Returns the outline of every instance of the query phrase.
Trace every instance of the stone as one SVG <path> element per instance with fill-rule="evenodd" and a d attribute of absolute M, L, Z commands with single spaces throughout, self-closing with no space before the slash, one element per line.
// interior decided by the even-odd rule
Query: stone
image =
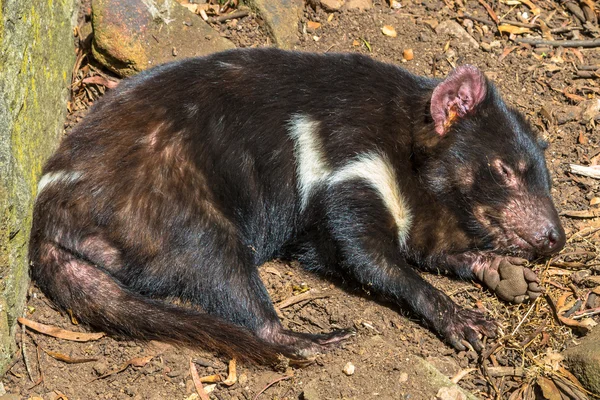
<path fill-rule="evenodd" d="M 461 47 L 474 49 L 478 49 L 479 45 L 477 41 L 470 35 L 467 32 L 458 22 L 451 20 L 447 20 L 440 23 L 436 26 L 435 31 L 439 35 L 448 35 L 457 38 L 459 42 L 458 46 Z"/>
<path fill-rule="evenodd" d="M 0 81 L 0 377 L 16 348 L 13 336 L 17 329 L 16 318 L 22 315 L 28 283 L 27 243 L 29 238 L 32 208 L 43 163 L 55 148 L 62 133 L 65 114 L 75 56 L 73 45 L 73 30 L 76 17 L 75 0 L 55 1 L 0 1 L 0 69 L 2 77 Z"/>
<path fill-rule="evenodd" d="M 285 49 L 293 49 L 298 40 L 299 26 L 299 22 L 304 9 L 304 2 L 301 0 L 248 0 L 247 3 L 264 21 L 269 35 L 276 46 Z"/>
<path fill-rule="evenodd" d="M 347 0 L 345 4 L 345 8 L 347 9 L 351 9 L 364 10 L 370 9 L 374 6 L 372 0 Z"/>
<path fill-rule="evenodd" d="M 92 0 L 92 21 L 94 32 L 94 38 L 92 49 L 95 58 L 108 68 L 121 76 L 129 76 L 152 66 L 179 59 L 205 55 L 216 52 L 234 48 L 234 43 L 222 37 L 197 15 L 194 14 L 173 0 Z"/>
<path fill-rule="evenodd" d="M 585 388 L 595 394 L 600 395 L 600 328 L 596 326 L 588 335 L 581 339 L 580 344 L 569 348 L 562 353 L 568 366 L 570 371 L 578 378 Z"/>
<path fill-rule="evenodd" d="M 325 11 L 332 12 L 339 11 L 344 5 L 345 4 L 345 0 L 321 0 L 320 3 L 321 9 L 322 7 Z"/>

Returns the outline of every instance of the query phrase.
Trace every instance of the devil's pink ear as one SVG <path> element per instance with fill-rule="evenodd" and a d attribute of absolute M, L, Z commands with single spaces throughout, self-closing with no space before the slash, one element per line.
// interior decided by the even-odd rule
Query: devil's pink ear
<path fill-rule="evenodd" d="M 482 72 L 476 67 L 469 65 L 464 65 L 458 67 L 451 72 L 446 79 L 442 82 L 434 89 L 431 100 L 431 114 L 435 124 L 435 130 L 440 135 L 444 135 L 454 120 L 463 117 L 474 110 L 478 104 L 482 102 L 486 94 L 486 79 Z"/>

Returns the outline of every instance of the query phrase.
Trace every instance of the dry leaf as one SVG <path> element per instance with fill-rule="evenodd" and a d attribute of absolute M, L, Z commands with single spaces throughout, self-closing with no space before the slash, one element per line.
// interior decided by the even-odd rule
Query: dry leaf
<path fill-rule="evenodd" d="M 528 6 L 533 14 L 535 15 L 539 15 L 541 13 L 541 9 L 537 6 L 530 0 L 520 0 L 520 2 Z"/>
<path fill-rule="evenodd" d="M 553 40 L 553 37 L 550 29 L 544 21 L 540 18 L 538 21 L 541 29 L 543 38 L 547 40 Z"/>
<path fill-rule="evenodd" d="M 428 25 L 433 29 L 434 29 L 439 25 L 439 21 L 436 19 L 424 19 L 423 22 Z"/>
<path fill-rule="evenodd" d="M 69 356 L 65 355 L 61 353 L 45 350 L 44 350 L 46 354 L 47 354 L 55 359 L 68 363 L 73 363 L 71 364 L 80 363 L 84 363 L 89 362 L 96 361 L 99 359 L 97 358 L 73 358 Z"/>
<path fill-rule="evenodd" d="M 24 318 L 18 318 L 18 322 L 40 333 L 46 334 L 46 335 L 62 339 L 80 342 L 84 342 L 97 340 L 106 335 L 102 332 L 94 333 L 89 333 L 68 331 L 57 327 L 43 324 Z"/>
<path fill-rule="evenodd" d="M 232 359 L 229 363 L 228 371 L 228 375 L 227 379 L 223 381 L 223 384 L 227 386 L 231 386 L 237 382 L 236 364 L 236 360 Z"/>
<path fill-rule="evenodd" d="M 110 89 L 112 89 L 118 86 L 119 82 L 110 80 L 104 77 L 99 75 L 94 75 L 96 76 L 89 77 L 82 80 L 83 83 L 90 84 L 97 84 L 102 85 Z"/>
<path fill-rule="evenodd" d="M 202 400 L 210 400 L 208 395 L 204 389 L 197 370 L 191 358 L 190 357 L 189 364 L 190 371 L 195 388 L 198 394 Z"/>
<path fill-rule="evenodd" d="M 130 360 L 128 362 L 129 365 L 137 367 L 142 367 L 144 366 L 154 358 L 154 355 L 149 355 L 147 356 L 141 357 L 137 357 Z"/>
<path fill-rule="evenodd" d="M 360 45 L 360 42 L 359 41 L 355 39 L 356 40 L 353 40 L 352 46 L 353 46 L 355 47 Z"/>
<path fill-rule="evenodd" d="M 548 400 L 560 400 L 562 399 L 560 391 L 552 381 L 539 375 L 536 382 L 541 389 L 543 393 L 544 398 Z"/>
<path fill-rule="evenodd" d="M 213 375 L 205 376 L 200 378 L 200 382 L 205 383 L 217 383 L 222 381 L 222 379 L 220 375 L 219 374 L 215 374 Z"/>
<path fill-rule="evenodd" d="M 381 28 L 382 33 L 387 36 L 392 37 L 397 37 L 397 35 L 396 31 L 393 26 L 387 25 Z"/>
<path fill-rule="evenodd" d="M 307 27 L 309 31 L 314 31 L 320 28 L 321 27 L 321 23 L 312 21 L 308 21 L 307 23 Z"/>
<path fill-rule="evenodd" d="M 502 25 L 498 26 L 498 30 L 502 33 L 517 34 L 521 34 L 531 32 L 530 28 L 518 27 L 513 25 L 507 24 L 500 24 Z"/>

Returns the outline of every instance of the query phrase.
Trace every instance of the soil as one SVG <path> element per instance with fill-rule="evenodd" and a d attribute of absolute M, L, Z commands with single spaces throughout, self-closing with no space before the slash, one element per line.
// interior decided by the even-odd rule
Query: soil
<path fill-rule="evenodd" d="M 237 383 L 230 386 L 218 383 L 209 396 L 219 399 L 253 399 L 272 382 L 259 399 L 430 399 L 436 396 L 427 376 L 413 374 L 421 356 L 448 377 L 468 371 L 458 384 L 481 398 L 507 398 L 526 384 L 540 395 L 537 383 L 542 376 L 550 377 L 559 365 L 556 354 L 574 343 L 582 332 L 557 323 L 548 302 L 573 291 L 588 301 L 590 309 L 600 305 L 589 293 L 596 284 L 581 275 L 582 268 L 597 278 L 599 271 L 600 223 L 597 219 L 562 217 L 569 241 L 562 255 L 551 260 L 541 260 L 533 265 L 549 295 L 532 304 L 510 305 L 502 302 L 476 284 L 434 274 L 423 275 L 465 308 L 482 308 L 502 325 L 504 336 L 487 344 L 486 351 L 498 344 L 493 354 L 484 359 L 474 352 L 454 352 L 410 314 L 371 296 L 366 290 L 327 280 L 303 271 L 296 263 L 272 262 L 261 267 L 261 273 L 275 304 L 311 289 L 309 298 L 281 310 L 283 325 L 296 331 L 318 333 L 337 328 L 355 327 L 357 334 L 340 347 L 318 357 L 313 364 L 302 368 L 284 367 L 277 369 L 244 365 L 237 365 Z M 456 38 L 436 34 L 432 27 L 457 16 L 454 3 L 437 0 L 403 0 L 401 9 L 391 9 L 387 3 L 377 2 L 368 11 L 347 10 L 331 14 L 307 6 L 299 29 L 297 49 L 308 51 L 362 52 L 380 60 L 399 64 L 418 74 L 443 77 L 456 65 L 467 63 L 479 66 L 496 83 L 507 102 L 523 112 L 548 141 L 547 159 L 554 183 L 553 195 L 560 211 L 599 209 L 600 181 L 569 173 L 569 163 L 588 165 L 600 162 L 600 133 L 594 122 L 567 115 L 585 106 L 588 99 L 597 101 L 600 90 L 597 79 L 574 79 L 577 64 L 600 65 L 600 50 L 590 49 L 541 51 L 527 45 L 517 45 L 483 23 L 465 24 L 481 48 L 468 48 Z M 66 341 L 26 330 L 18 336 L 22 348 L 9 372 L 1 379 L 5 390 L 18 398 L 69 399 L 197 399 L 190 371 L 190 359 L 201 377 L 216 374 L 227 377 L 228 361 L 216 354 L 175 348 L 157 343 L 147 344 L 107 337 L 83 343 Z M 26 318 L 73 331 L 87 331 L 63 312 L 59 311 L 32 285 L 26 312 Z M 224 35 L 243 47 L 270 45 L 260 20 L 251 15 L 240 20 L 213 26 Z M 99 85 L 79 85 L 69 106 L 71 112 L 65 131 L 80 119 L 94 99 L 105 90 Z M 545 15 L 553 14 L 552 27 L 574 22 L 555 1 L 538 2 Z M 529 7 L 494 2 L 497 13 L 515 21 Z M 506 366 L 525 368 L 518 376 L 491 376 L 485 369 Z M 462 8 L 481 19 L 490 20 L 481 2 L 468 0 Z M 88 58 L 84 60 L 78 77 L 104 73 Z M 397 38 L 381 34 L 384 25 L 395 27 Z M 353 376 L 342 371 L 349 361 L 356 367 Z M 410 48 L 415 56 L 409 62 L 402 55 Z M 316 30 L 308 21 L 321 23 Z"/>

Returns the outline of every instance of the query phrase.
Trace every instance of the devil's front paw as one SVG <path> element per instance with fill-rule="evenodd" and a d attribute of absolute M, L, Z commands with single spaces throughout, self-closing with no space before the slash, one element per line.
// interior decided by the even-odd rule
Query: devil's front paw
<path fill-rule="evenodd" d="M 481 311 L 458 308 L 454 313 L 452 317 L 445 321 L 445 325 L 440 331 L 450 345 L 459 350 L 466 350 L 469 343 L 476 351 L 481 351 L 483 347 L 482 340 L 483 336 L 491 337 L 495 337 L 498 327 L 497 323 L 487 318 Z"/>
<path fill-rule="evenodd" d="M 529 299 L 535 299 L 543 292 L 539 285 L 539 279 L 533 271 L 523 265 L 526 261 L 521 259 L 512 257 L 508 258 L 496 257 L 489 262 L 482 271 L 481 279 L 490 290 L 494 291 L 499 298 L 509 302 L 520 303 Z"/>

